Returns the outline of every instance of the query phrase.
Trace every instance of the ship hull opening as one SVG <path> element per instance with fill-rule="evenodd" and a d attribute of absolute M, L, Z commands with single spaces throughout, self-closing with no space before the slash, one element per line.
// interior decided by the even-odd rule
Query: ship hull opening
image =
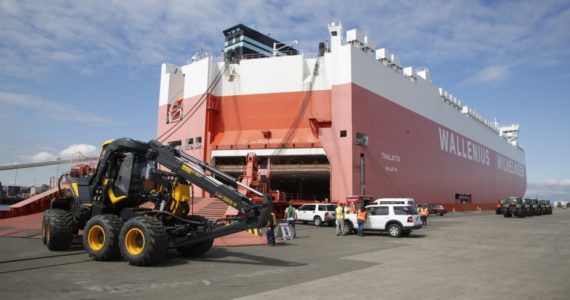
<path fill-rule="evenodd" d="M 264 183 L 268 183 L 270 191 L 277 191 L 284 196 L 286 201 L 293 200 L 306 200 L 323 201 L 330 198 L 330 163 L 325 155 L 307 155 L 303 156 L 258 156 L 260 189 Z M 216 157 L 213 159 L 216 168 L 237 178 L 243 178 L 246 172 L 247 167 L 246 158 L 241 156 L 229 156 L 225 157 Z"/>

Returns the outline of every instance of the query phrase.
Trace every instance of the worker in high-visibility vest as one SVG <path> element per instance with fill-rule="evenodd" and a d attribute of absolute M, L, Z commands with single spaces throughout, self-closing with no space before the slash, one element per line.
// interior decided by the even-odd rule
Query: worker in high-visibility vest
<path fill-rule="evenodd" d="M 420 208 L 420 217 L 422 221 L 422 225 L 427 226 L 427 220 L 429 213 L 429 211 L 427 207 L 428 206 Z"/>
<path fill-rule="evenodd" d="M 345 212 L 346 212 L 344 203 L 340 203 L 335 210 L 336 220 L 336 234 L 337 236 L 342 235 L 346 235 L 345 232 L 345 222 L 344 224 L 345 218 Z"/>
<path fill-rule="evenodd" d="M 367 211 L 364 207 L 364 205 L 361 205 L 357 212 L 358 233 L 359 236 L 363 236 L 363 232 L 364 224 L 367 218 Z"/>

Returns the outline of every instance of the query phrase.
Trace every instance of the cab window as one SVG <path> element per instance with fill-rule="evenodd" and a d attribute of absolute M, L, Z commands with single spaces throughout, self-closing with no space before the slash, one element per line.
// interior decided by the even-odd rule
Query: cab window
<path fill-rule="evenodd" d="M 301 210 L 308 211 L 314 211 L 315 209 L 315 205 L 304 205 L 301 209 Z"/>
<path fill-rule="evenodd" d="M 368 212 L 372 215 L 376 215 L 379 216 L 384 215 L 388 215 L 389 213 L 389 208 L 387 207 L 374 207 L 376 208 L 371 208 L 370 212 Z"/>
<path fill-rule="evenodd" d="M 397 215 L 413 215 L 417 214 L 417 210 L 412 206 L 395 206 L 394 209 L 394 214 Z"/>

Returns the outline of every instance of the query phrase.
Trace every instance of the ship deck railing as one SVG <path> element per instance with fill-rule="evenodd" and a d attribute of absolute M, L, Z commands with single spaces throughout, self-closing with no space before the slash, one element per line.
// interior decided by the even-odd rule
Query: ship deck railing
<path fill-rule="evenodd" d="M 245 54 L 241 56 L 240 60 L 250 60 L 254 59 L 271 58 L 272 56 L 257 53 L 255 54 Z M 297 56 L 302 55 L 307 59 L 316 58 L 318 57 L 318 53 L 314 52 L 315 53 L 305 53 L 300 51 L 296 54 L 292 54 L 288 55 L 285 56 Z M 212 57 L 213 61 L 218 62 L 222 62 L 226 59 L 225 58 L 222 54 L 222 56 L 214 56 Z M 284 55 L 279 55 L 281 56 L 275 56 L 276 57 L 281 57 Z"/>

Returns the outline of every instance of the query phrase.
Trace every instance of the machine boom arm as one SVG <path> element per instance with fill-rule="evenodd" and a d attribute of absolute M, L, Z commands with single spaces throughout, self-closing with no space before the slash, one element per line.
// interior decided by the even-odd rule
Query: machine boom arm
<path fill-rule="evenodd" d="M 254 191 L 261 195 L 264 199 L 263 203 L 257 203 L 238 192 L 236 188 L 238 181 L 226 174 L 221 172 L 199 160 L 176 149 L 163 145 L 156 141 L 149 142 L 149 149 L 147 156 L 168 169 L 209 193 L 213 196 L 223 201 L 229 205 L 241 211 L 246 212 L 250 211 L 256 208 L 271 206 L 272 202 L 270 196 Z M 261 215 L 259 227 L 264 226 L 267 221 L 268 216 Z M 202 170 L 206 170 L 216 176 L 209 175 Z M 218 180 L 219 177 L 222 181 Z"/>

